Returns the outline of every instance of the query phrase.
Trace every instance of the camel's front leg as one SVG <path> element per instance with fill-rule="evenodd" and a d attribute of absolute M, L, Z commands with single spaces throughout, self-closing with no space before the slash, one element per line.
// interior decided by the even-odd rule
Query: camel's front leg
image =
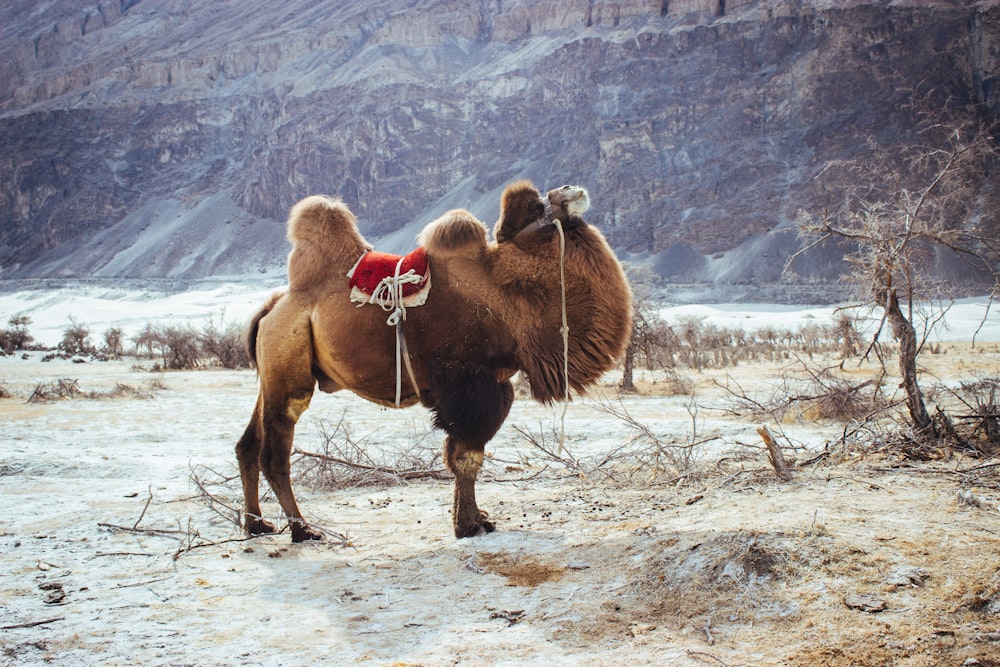
<path fill-rule="evenodd" d="M 459 539 L 495 531 L 495 527 L 485 512 L 479 509 L 476 499 L 475 487 L 478 474 L 483 462 L 485 445 L 495 435 L 509 412 L 513 398 L 513 386 L 508 382 L 497 383 L 493 373 L 485 368 L 473 367 L 442 375 L 450 384 L 442 382 L 438 386 L 435 424 L 448 433 L 445 443 L 445 461 L 448 468 L 455 476 L 454 502 L 452 519 L 455 534 Z"/>
<path fill-rule="evenodd" d="M 467 443 L 453 440 L 449 435 L 445 445 L 445 457 L 448 467 L 455 476 L 454 498 L 452 515 L 454 531 L 456 538 L 470 537 L 495 531 L 495 526 L 488 518 L 488 514 L 478 508 L 475 493 L 475 483 L 484 458 L 483 447 L 469 447 Z"/>

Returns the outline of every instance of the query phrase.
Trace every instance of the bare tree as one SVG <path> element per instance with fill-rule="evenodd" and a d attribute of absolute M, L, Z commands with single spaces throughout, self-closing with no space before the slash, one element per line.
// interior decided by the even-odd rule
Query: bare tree
<path fill-rule="evenodd" d="M 842 209 L 819 219 L 804 219 L 799 227 L 805 246 L 794 257 L 828 240 L 847 241 L 854 251 L 846 257 L 851 266 L 851 276 L 863 303 L 881 310 L 882 316 L 867 353 L 877 346 L 886 322 L 899 346 L 899 369 L 911 423 L 918 438 L 937 436 L 918 381 L 916 360 L 923 343 L 914 325 L 917 305 L 942 297 L 940 281 L 929 270 L 935 257 L 951 254 L 970 266 L 969 276 L 992 283 L 990 302 L 1000 293 L 1000 241 L 996 233 L 996 212 L 982 202 L 998 163 L 997 128 L 981 120 L 976 109 L 954 110 L 948 100 L 931 109 L 931 94 L 921 98 L 919 142 L 905 149 L 900 161 L 889 158 L 870 140 L 873 160 L 852 165 L 860 185 L 849 188 Z"/>
<path fill-rule="evenodd" d="M 631 335 L 623 360 L 623 370 L 621 388 L 626 391 L 634 391 L 634 369 L 637 363 L 642 363 L 647 369 L 673 365 L 672 355 L 677 343 L 675 334 L 659 313 L 659 309 L 652 297 L 652 290 L 655 279 L 651 271 L 645 267 L 629 266 L 628 277 L 633 290 L 633 319 Z"/>
<path fill-rule="evenodd" d="M 104 343 L 103 352 L 115 359 L 121 358 L 124 354 L 124 331 L 118 327 L 110 327 L 103 333 Z"/>
<path fill-rule="evenodd" d="M 29 334 L 27 328 L 31 323 L 31 317 L 22 314 L 11 316 L 8 321 L 11 329 L 0 329 L 0 351 L 7 353 L 11 353 L 16 350 L 25 349 L 33 341 L 33 337 Z"/>
<path fill-rule="evenodd" d="M 67 354 L 88 354 L 96 351 L 90 339 L 90 329 L 85 325 L 76 321 L 75 317 L 69 316 L 70 325 L 64 330 L 62 339 L 58 347 Z"/>
<path fill-rule="evenodd" d="M 654 313 L 648 303 L 652 273 L 648 268 L 632 265 L 626 267 L 629 282 L 632 287 L 633 301 L 633 314 L 632 329 L 627 347 L 623 359 L 623 372 L 620 387 L 626 391 L 635 391 L 634 378 L 634 369 L 636 358 L 648 338 L 649 331 Z"/>
<path fill-rule="evenodd" d="M 198 335 L 198 339 L 203 355 L 216 359 L 222 367 L 229 369 L 249 368 L 251 364 L 246 349 L 246 343 L 245 332 L 240 324 L 232 322 L 223 326 L 221 317 L 218 326 L 214 319 L 210 319 L 202 328 Z"/>

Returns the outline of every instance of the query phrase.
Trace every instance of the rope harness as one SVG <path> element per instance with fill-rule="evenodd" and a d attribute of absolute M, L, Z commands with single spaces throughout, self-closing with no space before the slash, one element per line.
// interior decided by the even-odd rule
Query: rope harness
<path fill-rule="evenodd" d="M 560 253 L 559 257 L 560 269 L 561 312 L 562 324 L 560 328 L 563 344 L 563 360 L 564 398 L 560 421 L 560 432 L 558 453 L 561 457 L 565 442 L 565 422 L 570 395 L 568 364 L 569 331 L 566 300 L 565 277 L 565 236 L 561 221 L 555 217 L 554 222 L 558 232 L 560 241 Z M 551 207 L 546 196 L 545 200 L 547 213 L 551 211 Z"/>
<path fill-rule="evenodd" d="M 359 307 L 366 304 L 376 304 L 389 315 L 386 321 L 387 326 L 396 327 L 396 381 L 395 404 L 398 408 L 401 403 L 402 369 L 404 365 L 408 378 L 415 392 L 419 394 L 419 390 L 408 352 L 402 326 L 406 318 L 407 301 L 411 298 L 403 291 L 408 286 L 415 286 L 426 283 L 423 290 L 429 289 L 430 280 L 429 273 L 422 275 L 412 268 L 401 274 L 402 266 L 409 256 L 398 257 L 393 273 L 381 279 L 368 296 L 361 289 L 352 293 L 352 299 L 358 303 Z M 356 271 L 368 253 L 365 253 L 347 275 L 353 279 Z M 409 305 L 421 305 L 424 299 L 414 301 Z"/>
<path fill-rule="evenodd" d="M 519 231 L 516 235 L 533 232 L 551 224 L 555 225 L 559 236 L 559 259 L 561 306 L 561 326 L 559 330 L 562 338 L 563 346 L 563 366 L 564 398 L 560 421 L 560 428 L 558 454 L 561 455 L 565 442 L 565 422 L 570 394 L 568 363 L 569 332 L 566 299 L 565 264 L 565 249 L 566 241 L 562 222 L 554 215 L 551 203 L 547 195 L 541 199 L 545 207 L 543 217 L 527 225 Z"/>

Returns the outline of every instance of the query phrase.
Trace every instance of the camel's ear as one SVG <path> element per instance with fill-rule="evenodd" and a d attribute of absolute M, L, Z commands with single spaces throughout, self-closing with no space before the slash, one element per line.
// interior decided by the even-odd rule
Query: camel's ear
<path fill-rule="evenodd" d="M 530 181 L 522 180 L 509 185 L 505 190 L 501 198 L 501 209 L 500 216 L 494 228 L 494 237 L 499 244 L 512 239 L 526 226 L 544 216 L 545 209 L 541 195 Z"/>

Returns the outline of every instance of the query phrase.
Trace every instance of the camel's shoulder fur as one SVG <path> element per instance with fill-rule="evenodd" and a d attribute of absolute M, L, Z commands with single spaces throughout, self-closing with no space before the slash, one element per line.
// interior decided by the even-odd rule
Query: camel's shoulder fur
<path fill-rule="evenodd" d="M 449 257 L 457 256 L 469 259 L 479 259 L 487 248 L 487 230 L 485 225 L 466 210 L 456 209 L 447 212 L 426 226 L 419 237 L 418 242 L 425 247 L 430 256 Z"/>
<path fill-rule="evenodd" d="M 304 198 L 291 209 L 287 225 L 287 237 L 293 247 L 288 260 L 289 286 L 294 290 L 308 288 L 333 277 L 342 278 L 350 268 L 365 251 L 371 249 L 358 230 L 355 216 L 340 199 L 319 195 Z"/>

